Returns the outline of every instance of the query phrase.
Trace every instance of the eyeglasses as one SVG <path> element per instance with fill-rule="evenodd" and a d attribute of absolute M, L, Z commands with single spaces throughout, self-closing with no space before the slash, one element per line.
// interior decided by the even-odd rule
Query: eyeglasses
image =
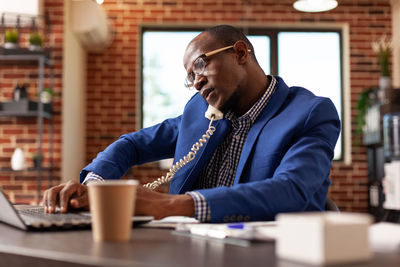
<path fill-rule="evenodd" d="M 234 45 L 230 45 L 225 47 L 208 52 L 201 55 L 194 60 L 193 64 L 193 68 L 192 72 L 188 74 L 185 80 L 185 86 L 190 89 L 194 87 L 195 75 L 201 75 L 204 73 L 207 62 L 206 63 L 206 58 L 216 54 L 234 47 Z M 248 52 L 251 52 L 250 48 L 249 50 L 248 48 Z"/>

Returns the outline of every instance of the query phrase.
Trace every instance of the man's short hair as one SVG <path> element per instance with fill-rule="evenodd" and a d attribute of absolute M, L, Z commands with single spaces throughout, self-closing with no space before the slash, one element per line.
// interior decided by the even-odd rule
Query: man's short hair
<path fill-rule="evenodd" d="M 224 46 L 234 45 L 233 44 L 240 40 L 244 41 L 252 52 L 250 53 L 255 60 L 254 48 L 253 46 L 246 36 L 243 32 L 236 28 L 232 26 L 228 25 L 220 25 L 213 27 L 209 28 L 204 31 L 205 32 L 209 34 Z"/>

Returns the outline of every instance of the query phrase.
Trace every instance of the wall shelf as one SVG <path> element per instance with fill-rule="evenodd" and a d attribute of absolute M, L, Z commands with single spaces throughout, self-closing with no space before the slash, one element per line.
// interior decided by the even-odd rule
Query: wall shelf
<path fill-rule="evenodd" d="M 19 172 L 32 171 L 37 171 L 37 203 L 39 203 L 41 196 L 41 183 L 42 171 L 49 171 L 49 186 L 51 186 L 53 171 L 53 135 L 54 129 L 51 104 L 45 104 L 39 101 L 37 102 L 26 99 L 19 100 L 21 101 L 4 102 L 0 103 L 0 117 L 19 117 L 36 118 L 38 127 L 37 133 L 38 135 L 38 144 L 37 153 L 42 155 L 43 123 L 44 118 L 50 120 L 49 156 L 50 160 L 50 166 L 47 168 L 39 167 L 21 171 Z M 36 61 L 38 70 L 38 95 L 40 96 L 44 87 L 45 71 L 49 71 L 50 87 L 53 87 L 54 79 L 53 66 L 50 59 L 50 50 L 32 51 L 26 48 L 8 49 L 1 47 L 0 50 L 0 63 L 5 62 L 17 65 L 18 62 L 29 61 Z M 12 172 L 11 168 L 1 168 L 0 172 Z"/>
<path fill-rule="evenodd" d="M 37 172 L 38 170 L 38 168 L 36 168 L 30 167 L 32 168 L 27 168 L 23 170 L 17 170 L 19 171 L 14 170 L 11 168 L 0 168 L 0 173 L 18 172 Z M 49 171 L 52 169 L 49 167 L 41 167 L 41 170 L 44 171 Z"/>
<path fill-rule="evenodd" d="M 0 102 L 0 116 L 5 117 L 39 117 L 39 103 L 37 102 L 26 99 L 23 99 L 19 101 L 4 102 Z M 53 118 L 52 117 L 52 103 L 44 103 L 43 106 L 42 117 L 49 119 Z"/>
<path fill-rule="evenodd" d="M 49 49 L 38 50 L 34 51 L 27 48 L 22 48 L 22 47 L 14 49 L 11 49 L 0 47 L 0 53 L 1 57 L 6 58 L 11 58 L 11 60 L 22 57 L 23 56 L 26 61 L 29 56 L 33 59 L 31 60 L 35 60 L 39 57 L 45 56 L 48 60 L 49 59 L 51 53 Z"/>

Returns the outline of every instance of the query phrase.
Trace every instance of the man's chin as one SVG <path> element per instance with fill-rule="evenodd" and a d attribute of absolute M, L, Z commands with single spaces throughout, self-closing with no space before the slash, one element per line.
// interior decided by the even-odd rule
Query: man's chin
<path fill-rule="evenodd" d="M 223 101 L 222 99 L 213 97 L 213 99 L 208 99 L 208 101 L 206 100 L 207 103 L 217 109 L 224 113 L 229 110 L 229 109 L 231 105 L 227 102 Z"/>
<path fill-rule="evenodd" d="M 208 104 L 221 111 L 222 112 L 224 112 L 225 109 L 223 105 L 222 105 L 218 102 L 211 102 L 213 103 L 208 103 Z"/>

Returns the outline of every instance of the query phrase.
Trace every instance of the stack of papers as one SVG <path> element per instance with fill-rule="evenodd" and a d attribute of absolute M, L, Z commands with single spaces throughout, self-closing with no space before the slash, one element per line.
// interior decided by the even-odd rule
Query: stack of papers
<path fill-rule="evenodd" d="M 179 225 L 184 224 L 182 225 L 191 224 L 198 224 L 199 222 L 198 220 L 192 217 L 180 216 L 170 216 L 164 218 L 160 220 L 153 220 L 150 222 L 141 225 L 141 227 L 160 228 L 167 228 L 174 229 Z"/>
<path fill-rule="evenodd" d="M 237 245 L 248 246 L 254 242 L 258 242 L 273 241 L 275 238 L 276 222 L 247 222 L 249 223 L 207 224 L 179 224 L 175 229 L 175 234 L 184 235 L 206 239 L 220 241 Z M 266 231 L 268 227 L 270 231 Z"/>

